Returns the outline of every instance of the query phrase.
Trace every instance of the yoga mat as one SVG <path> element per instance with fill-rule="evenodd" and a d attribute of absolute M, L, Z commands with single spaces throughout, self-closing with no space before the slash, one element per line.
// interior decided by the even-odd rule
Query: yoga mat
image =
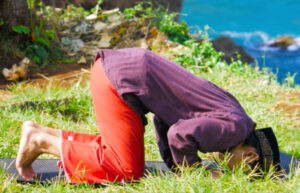
<path fill-rule="evenodd" d="M 65 175 L 63 170 L 57 167 L 57 163 L 58 159 L 38 159 L 33 162 L 32 166 L 37 175 L 36 180 L 42 183 L 50 183 L 56 180 L 65 180 Z M 6 159 L 0 159 L 0 167 L 3 172 L 8 173 L 8 175 L 15 179 L 19 182 L 24 182 L 35 183 L 35 181 L 27 181 L 20 177 L 17 172 L 15 166 L 15 159 L 11 158 Z M 299 160 L 285 153 L 280 152 L 280 156 L 281 166 L 285 173 L 288 174 L 300 167 Z M 147 161 L 145 164 L 145 174 L 149 173 L 166 172 L 170 169 L 162 162 L 152 161 Z M 203 164 L 209 166 L 207 167 L 214 168 L 218 166 L 214 161 L 208 160 L 203 160 Z"/>

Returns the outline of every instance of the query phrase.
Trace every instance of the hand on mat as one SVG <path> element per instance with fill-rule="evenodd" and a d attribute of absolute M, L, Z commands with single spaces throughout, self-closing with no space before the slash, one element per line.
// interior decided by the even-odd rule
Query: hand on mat
<path fill-rule="evenodd" d="M 213 179 L 218 179 L 222 173 L 221 171 L 214 169 L 209 169 L 209 173 L 210 172 Z"/>

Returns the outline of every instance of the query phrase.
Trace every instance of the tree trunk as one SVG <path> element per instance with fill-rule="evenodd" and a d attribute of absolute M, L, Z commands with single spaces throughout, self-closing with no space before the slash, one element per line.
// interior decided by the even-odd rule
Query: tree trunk
<path fill-rule="evenodd" d="M 4 24 L 2 27 L 3 31 L 11 31 L 13 26 L 20 25 L 28 25 L 29 23 L 29 14 L 27 2 L 26 0 L 0 0 L 0 18 L 3 20 Z"/>

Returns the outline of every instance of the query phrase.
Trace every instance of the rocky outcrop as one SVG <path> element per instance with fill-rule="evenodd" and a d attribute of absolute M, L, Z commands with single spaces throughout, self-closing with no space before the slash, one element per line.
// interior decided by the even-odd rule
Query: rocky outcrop
<path fill-rule="evenodd" d="M 280 36 L 282 37 L 278 37 L 273 40 L 272 40 L 269 42 L 269 46 L 274 47 L 278 47 L 282 49 L 287 49 L 287 47 L 293 44 L 295 44 L 295 41 L 293 37 L 289 36 Z"/>
<path fill-rule="evenodd" d="M 171 58 L 176 54 L 186 52 L 187 52 L 188 48 L 177 43 L 171 42 L 166 34 L 159 32 L 157 28 L 153 26 L 150 20 L 136 20 L 132 21 L 128 20 L 120 14 L 116 12 L 116 13 L 104 18 L 89 20 L 91 19 L 82 20 L 78 23 L 74 22 L 65 22 L 63 28 L 67 30 L 59 32 L 62 47 L 67 53 L 71 57 L 79 63 L 85 63 L 88 61 L 93 61 L 97 51 L 99 48 L 112 49 L 118 49 L 132 47 L 140 47 L 151 50 L 155 50 L 155 53 L 165 56 L 170 52 L 173 52 L 167 55 Z"/>
<path fill-rule="evenodd" d="M 230 63 L 232 59 L 235 60 L 237 60 L 237 52 L 241 57 L 242 62 L 247 63 L 249 64 L 254 62 L 254 60 L 251 56 L 246 53 L 242 47 L 235 44 L 232 39 L 229 38 L 225 36 L 220 36 L 212 41 L 214 47 L 216 51 L 222 51 L 224 54 L 224 56 L 222 56 L 222 59 L 228 63 Z"/>

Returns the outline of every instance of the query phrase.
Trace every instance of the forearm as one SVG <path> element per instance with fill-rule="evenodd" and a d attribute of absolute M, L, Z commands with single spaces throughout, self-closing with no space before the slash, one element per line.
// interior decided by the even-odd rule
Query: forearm
<path fill-rule="evenodd" d="M 173 158 L 177 165 L 187 165 L 192 166 L 196 164 L 200 164 L 201 160 L 198 155 L 198 145 L 196 141 L 195 140 L 195 136 L 191 134 L 188 125 L 189 120 L 179 120 L 177 123 L 171 126 L 167 134 L 168 142 L 172 155 Z"/>
<path fill-rule="evenodd" d="M 169 168 L 174 168 L 175 166 L 172 156 L 169 146 L 167 137 L 167 133 L 169 128 L 170 127 L 163 122 L 156 116 L 154 116 L 155 131 L 157 143 L 161 154 L 162 158 L 166 164 Z"/>

